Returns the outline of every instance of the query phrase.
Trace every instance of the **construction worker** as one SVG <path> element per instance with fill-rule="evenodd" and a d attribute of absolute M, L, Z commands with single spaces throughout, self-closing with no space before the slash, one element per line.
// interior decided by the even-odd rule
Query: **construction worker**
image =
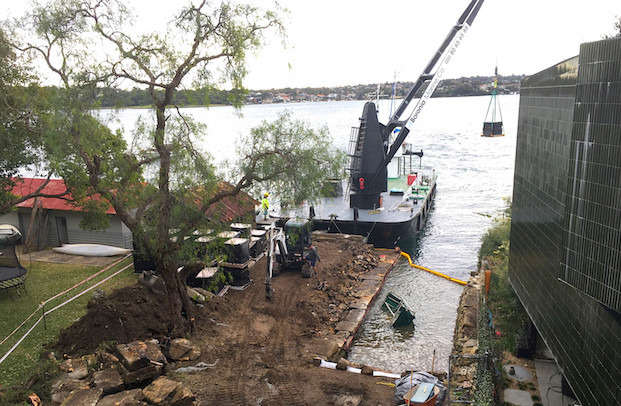
<path fill-rule="evenodd" d="M 264 218 L 264 220 L 267 220 L 267 216 L 269 207 L 269 204 L 268 199 L 269 195 L 266 191 L 266 193 L 264 193 L 264 198 L 262 199 L 261 206 L 263 212 Z"/>
<path fill-rule="evenodd" d="M 319 258 L 318 252 L 315 246 L 311 243 L 308 248 L 308 253 L 305 257 L 305 259 L 309 262 L 311 267 L 312 267 L 314 273 L 317 274 L 316 264 L 317 260 L 321 261 L 320 256 Z"/>

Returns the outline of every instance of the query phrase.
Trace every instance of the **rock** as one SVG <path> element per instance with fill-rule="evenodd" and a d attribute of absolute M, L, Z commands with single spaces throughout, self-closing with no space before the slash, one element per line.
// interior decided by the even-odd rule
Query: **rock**
<path fill-rule="evenodd" d="M 182 385 L 182 387 L 176 392 L 171 401 L 171 406 L 190 406 L 195 404 L 196 399 L 190 389 Z"/>
<path fill-rule="evenodd" d="M 362 400 L 362 395 L 336 395 L 334 401 L 334 405 L 339 406 L 357 406 L 361 404 Z"/>
<path fill-rule="evenodd" d="M 364 366 L 363 366 L 361 370 L 361 374 L 366 375 L 372 376 L 374 371 L 374 369 L 373 368 L 366 365 Z"/>
<path fill-rule="evenodd" d="M 152 380 L 160 375 L 162 371 L 162 367 L 153 364 L 149 364 L 149 365 L 143 368 L 134 371 L 130 371 L 126 369 L 122 364 L 120 367 L 120 373 L 122 377 L 125 384 L 129 386 L 134 386 Z"/>
<path fill-rule="evenodd" d="M 468 339 L 463 345 L 464 348 L 467 348 L 478 347 L 478 340 L 476 339 Z"/>
<path fill-rule="evenodd" d="M 60 370 L 67 373 L 70 379 L 74 379 L 77 380 L 85 378 L 88 374 L 88 369 L 86 360 L 82 359 L 69 359 L 60 364 Z"/>
<path fill-rule="evenodd" d="M 143 393 L 148 403 L 157 406 L 167 406 L 173 404 L 170 403 L 177 393 L 184 386 L 180 383 L 172 380 L 164 376 L 162 376 L 143 389 Z"/>
<path fill-rule="evenodd" d="M 195 287 L 194 290 L 202 295 L 207 299 L 208 299 L 212 298 L 216 296 L 214 293 L 204 289 Z"/>
<path fill-rule="evenodd" d="M 352 362 L 344 358 L 340 358 L 337 362 L 336 369 L 343 370 L 347 370 L 348 367 L 357 368 L 362 368 L 362 365 L 357 363 Z"/>
<path fill-rule="evenodd" d="M 87 368 L 90 368 L 91 370 L 96 367 L 98 363 L 98 359 L 97 355 L 93 354 L 89 354 L 82 357 L 80 358 L 82 359 L 86 362 Z"/>
<path fill-rule="evenodd" d="M 126 344 L 120 344 L 116 346 L 116 349 L 124 366 L 130 371 L 138 370 L 150 365 L 150 361 L 147 355 L 147 344 L 141 341 L 136 341 Z"/>
<path fill-rule="evenodd" d="M 189 287 L 186 287 L 187 293 L 189 298 L 198 303 L 204 303 L 206 300 L 205 296 L 200 293 L 194 289 Z"/>
<path fill-rule="evenodd" d="M 100 368 L 109 368 L 115 365 L 119 362 L 119 359 L 115 356 L 114 355 L 107 352 L 102 352 L 97 355 L 99 356 Z"/>
<path fill-rule="evenodd" d="M 105 369 L 98 371 L 94 372 L 93 377 L 93 384 L 94 388 L 98 388 L 102 389 L 103 395 L 107 395 L 119 392 L 125 389 L 123 379 L 120 374 L 116 369 Z"/>
<path fill-rule="evenodd" d="M 183 358 L 186 358 L 190 360 L 194 360 L 200 358 L 200 349 L 192 344 L 189 340 L 182 338 L 178 338 L 170 341 L 170 344 L 167 353 L 168 358 L 172 360 L 179 360 Z"/>
<path fill-rule="evenodd" d="M 61 406 L 96 406 L 100 398 L 102 393 L 101 389 L 92 389 L 82 389 L 76 390 L 71 392 L 67 398 L 61 403 Z"/>
<path fill-rule="evenodd" d="M 103 397 L 97 404 L 97 406 L 126 406 L 144 404 L 143 402 L 139 402 L 144 398 L 144 396 L 141 389 L 134 389 L 125 391 L 106 396 Z"/>
<path fill-rule="evenodd" d="M 152 340 L 146 341 L 147 349 L 146 351 L 148 359 L 152 362 L 155 362 L 163 365 L 167 363 L 166 357 L 161 350 L 160 344 L 157 340 L 153 339 Z"/>
<path fill-rule="evenodd" d="M 201 351 L 195 346 L 194 345 L 186 355 L 189 360 L 192 361 L 197 360 L 201 355 Z"/>
<path fill-rule="evenodd" d="M 89 386 L 87 382 L 79 380 L 69 379 L 68 375 L 64 374 L 63 377 L 58 380 L 52 384 L 51 399 L 53 404 L 60 404 L 69 396 L 72 391 L 83 389 L 89 389 Z"/>

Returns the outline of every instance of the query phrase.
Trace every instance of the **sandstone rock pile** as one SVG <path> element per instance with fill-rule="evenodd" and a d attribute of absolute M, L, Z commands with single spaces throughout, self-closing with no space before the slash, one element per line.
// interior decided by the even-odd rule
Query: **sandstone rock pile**
<path fill-rule="evenodd" d="M 181 383 L 172 380 L 164 375 L 169 361 L 195 360 L 200 357 L 200 350 L 187 339 L 174 339 L 161 344 L 157 340 L 139 341 L 116 345 L 113 353 L 103 351 L 98 353 L 65 360 L 59 367 L 63 373 L 60 379 L 53 384 L 51 396 L 53 404 L 65 406 L 136 406 L 143 405 L 166 406 L 187 406 L 195 404 L 195 398 L 191 391 Z"/>
<path fill-rule="evenodd" d="M 483 286 L 484 282 L 482 273 L 478 273 L 470 278 L 469 282 L 462 293 L 459 306 L 457 312 L 457 317 L 455 331 L 450 375 L 451 381 L 451 391 L 459 393 L 468 398 L 474 389 L 474 382 L 476 382 L 478 358 L 476 358 L 479 345 L 478 337 L 479 302 L 483 293 Z"/>

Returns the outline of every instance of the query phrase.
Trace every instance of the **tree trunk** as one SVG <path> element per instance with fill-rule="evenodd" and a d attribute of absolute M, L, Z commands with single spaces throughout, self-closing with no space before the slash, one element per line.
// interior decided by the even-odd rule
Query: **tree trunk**
<path fill-rule="evenodd" d="M 34 234 L 34 229 L 39 227 L 35 227 L 35 223 L 37 219 L 37 213 L 39 206 L 39 198 L 35 196 L 33 203 L 30 219 L 30 223 L 28 229 L 27 234 L 24 245 L 24 253 L 32 252 L 36 242 Z"/>
<path fill-rule="evenodd" d="M 172 198 L 170 190 L 170 178 L 171 152 L 165 141 L 165 128 L 166 124 L 165 109 L 171 98 L 170 92 L 166 92 L 164 100 L 156 105 L 156 112 L 157 122 L 154 143 L 160 159 L 159 177 L 158 181 L 160 214 L 158 221 L 158 249 L 154 252 L 159 252 L 161 260 L 159 265 L 166 285 L 172 319 L 171 335 L 175 337 L 182 337 L 187 333 L 191 332 L 194 315 L 187 293 L 184 281 L 180 280 L 177 270 L 178 266 L 174 252 L 170 252 L 170 237 L 169 230 L 172 228 L 170 222 L 172 207 Z"/>
<path fill-rule="evenodd" d="M 171 255 L 169 253 L 165 259 L 161 274 L 166 285 L 167 295 L 169 302 L 171 319 L 170 334 L 174 337 L 184 337 L 186 333 L 191 333 L 194 323 L 194 310 L 190 301 L 187 295 L 186 287 L 184 282 L 180 280 L 177 270 L 178 264 L 175 263 Z"/>

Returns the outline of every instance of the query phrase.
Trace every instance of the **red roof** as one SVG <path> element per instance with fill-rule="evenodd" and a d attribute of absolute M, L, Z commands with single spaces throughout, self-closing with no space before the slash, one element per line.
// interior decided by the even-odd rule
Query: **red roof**
<path fill-rule="evenodd" d="M 49 180 L 41 178 L 22 178 L 21 180 L 15 179 L 16 183 L 11 193 L 17 196 L 24 196 L 34 192 L 46 182 L 48 182 L 41 191 L 41 193 L 51 195 L 59 195 L 64 193 L 67 189 L 63 179 L 51 179 Z M 52 210 L 69 211 L 81 211 L 81 208 L 72 204 L 72 196 L 69 194 L 61 198 L 40 197 L 39 200 L 41 204 L 40 208 Z M 31 198 L 16 205 L 16 207 L 27 208 L 32 208 L 34 204 L 34 198 Z M 117 214 L 111 206 L 105 214 Z"/>
<path fill-rule="evenodd" d="M 224 223 L 229 222 L 253 211 L 258 202 L 246 193 L 240 191 L 239 195 L 226 197 L 207 209 L 206 214 Z M 79 211 L 83 210 L 79 206 L 75 206 L 71 203 L 72 199 L 70 194 L 60 198 L 39 197 L 41 204 L 40 207 L 44 209 L 66 211 Z M 46 180 L 41 178 L 23 178 L 23 181 L 17 181 L 15 186 L 12 191 L 13 195 L 22 196 L 35 192 Z M 60 194 L 66 191 L 66 187 L 63 179 L 50 179 L 41 192 L 45 194 Z M 17 207 L 26 208 L 32 208 L 34 203 L 34 197 L 16 205 Z M 233 188 L 231 184 L 224 182 L 219 182 L 218 186 L 220 189 L 229 190 Z M 106 213 L 109 214 L 117 214 L 111 206 Z"/>
<path fill-rule="evenodd" d="M 254 211 L 255 207 L 259 202 L 243 191 L 234 196 L 228 196 L 219 201 L 208 208 L 205 214 L 208 216 L 214 217 L 221 222 L 225 223 L 241 217 L 249 213 Z M 221 190 L 230 190 L 234 187 L 229 183 L 222 181 L 218 183 L 218 188 Z"/>

